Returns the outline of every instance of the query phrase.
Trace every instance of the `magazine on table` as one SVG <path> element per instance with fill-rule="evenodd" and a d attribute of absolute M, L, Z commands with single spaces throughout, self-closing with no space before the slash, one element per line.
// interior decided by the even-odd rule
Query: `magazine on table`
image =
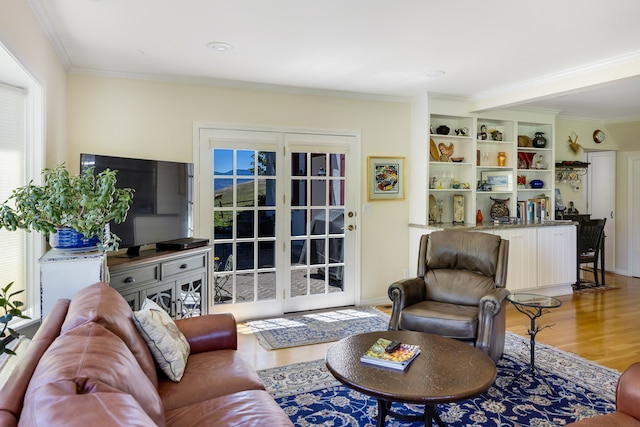
<path fill-rule="evenodd" d="M 396 349 L 391 352 L 386 352 L 386 347 L 393 341 L 383 338 L 379 338 L 364 355 L 360 357 L 361 362 L 400 370 L 404 370 L 418 355 L 421 352 L 419 346 L 415 345 L 401 343 Z"/>

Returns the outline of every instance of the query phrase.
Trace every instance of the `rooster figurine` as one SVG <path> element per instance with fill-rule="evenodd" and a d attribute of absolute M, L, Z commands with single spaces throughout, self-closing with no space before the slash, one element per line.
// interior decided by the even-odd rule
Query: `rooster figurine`
<path fill-rule="evenodd" d="M 440 161 L 443 162 L 448 162 L 450 157 L 453 155 L 454 151 L 454 145 L 455 144 L 451 143 L 447 146 L 443 143 L 439 143 L 438 147 L 440 152 Z"/>

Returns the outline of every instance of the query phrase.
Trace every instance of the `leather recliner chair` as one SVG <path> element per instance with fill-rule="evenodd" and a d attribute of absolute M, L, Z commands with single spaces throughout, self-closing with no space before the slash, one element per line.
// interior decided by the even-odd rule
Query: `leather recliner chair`
<path fill-rule="evenodd" d="M 509 242 L 496 235 L 479 232 L 447 230 L 434 232 L 421 237 L 418 260 L 417 277 L 398 281 L 389 286 L 388 293 L 393 305 L 389 326 L 389 330 L 407 330 L 425 332 L 467 341 L 488 354 L 495 363 L 501 358 L 504 348 L 505 335 L 506 297 L 510 292 L 505 288 L 507 272 Z"/>
<path fill-rule="evenodd" d="M 597 427 L 614 426 L 627 427 L 640 426 L 640 362 L 636 362 L 627 368 L 619 378 L 616 390 L 616 411 L 608 414 L 594 416 L 572 423 L 566 426 L 579 427 Z"/>

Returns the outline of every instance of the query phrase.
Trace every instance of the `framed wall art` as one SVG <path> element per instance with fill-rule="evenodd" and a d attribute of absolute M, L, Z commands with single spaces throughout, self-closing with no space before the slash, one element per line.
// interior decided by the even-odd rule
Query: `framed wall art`
<path fill-rule="evenodd" d="M 401 200 L 405 198 L 405 177 L 405 157 L 377 157 L 369 156 L 368 161 L 368 200 Z"/>
<path fill-rule="evenodd" d="M 508 171 L 482 171 L 482 181 L 485 182 L 485 181 L 492 187 L 492 191 L 512 191 L 513 187 L 513 174 Z"/>

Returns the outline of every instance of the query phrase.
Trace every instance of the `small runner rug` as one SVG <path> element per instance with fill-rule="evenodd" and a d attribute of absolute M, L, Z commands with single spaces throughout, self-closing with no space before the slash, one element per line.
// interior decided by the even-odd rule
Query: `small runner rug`
<path fill-rule="evenodd" d="M 526 375 L 512 383 L 514 376 L 527 366 L 529 359 L 529 340 L 507 331 L 505 354 L 498 364 L 497 379 L 487 392 L 475 398 L 451 404 L 438 405 L 439 414 L 444 423 L 452 427 L 482 426 L 539 427 L 563 426 L 577 420 L 599 414 L 615 411 L 615 389 L 620 373 L 569 353 L 541 344 L 536 346 L 536 367 L 555 391 L 552 395 L 545 384 Z M 260 376 L 268 390 L 296 426 L 374 426 L 377 412 L 376 400 L 346 387 L 333 378 L 326 368 L 323 359 L 259 371 Z M 405 414 L 422 414 L 423 406 L 394 403 L 393 409 Z M 424 424 L 404 422 L 388 417 L 385 426 L 419 426 Z"/>
<path fill-rule="evenodd" d="M 297 314 L 276 318 L 243 322 L 243 326 L 249 329 L 256 337 L 263 348 L 271 350 L 336 341 L 350 335 L 388 329 L 389 316 L 374 307 L 364 307 L 351 309 L 341 309 L 330 311 L 314 312 L 306 314 Z"/>

